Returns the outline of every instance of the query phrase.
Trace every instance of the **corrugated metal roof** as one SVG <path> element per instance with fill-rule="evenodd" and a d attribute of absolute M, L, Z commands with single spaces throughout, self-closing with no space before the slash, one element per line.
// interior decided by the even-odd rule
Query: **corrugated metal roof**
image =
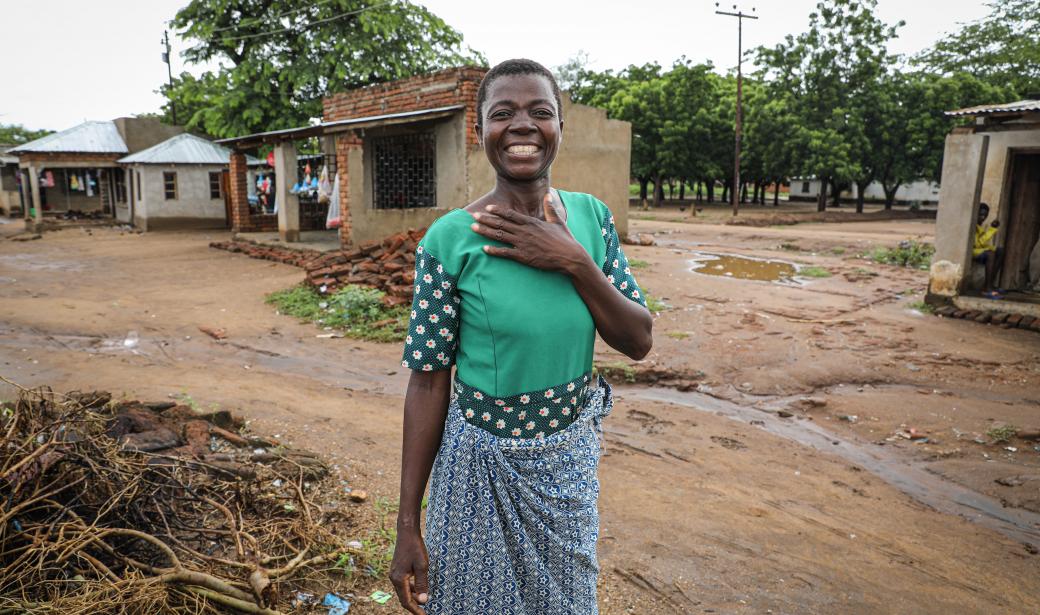
<path fill-rule="evenodd" d="M 214 164 L 221 165 L 229 163 L 231 150 L 215 143 L 188 133 L 184 133 L 173 137 L 151 147 L 122 158 L 118 162 L 122 163 L 151 164 Z"/>
<path fill-rule="evenodd" d="M 334 133 L 339 131 L 410 122 L 415 122 L 449 116 L 465 108 L 463 104 L 429 109 L 361 117 L 321 123 L 316 125 L 270 131 L 237 137 L 221 139 L 217 142 L 239 145 L 246 143 L 262 143 L 305 138 L 315 136 Z"/>
<path fill-rule="evenodd" d="M 47 153 L 65 152 L 84 153 L 128 153 L 128 149 L 116 127 L 115 123 L 111 121 L 88 121 L 76 126 L 15 147 L 10 153 L 36 152 Z"/>
<path fill-rule="evenodd" d="M 952 111 L 945 112 L 947 116 L 979 116 L 995 114 L 1035 112 L 1040 112 L 1040 100 L 1025 100 L 1006 104 L 988 105 L 983 105 Z"/>

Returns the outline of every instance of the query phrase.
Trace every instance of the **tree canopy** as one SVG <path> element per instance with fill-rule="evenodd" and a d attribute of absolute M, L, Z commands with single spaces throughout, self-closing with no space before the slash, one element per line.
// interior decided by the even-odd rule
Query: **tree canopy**
<path fill-rule="evenodd" d="M 161 88 L 169 101 L 163 111 L 170 117 L 173 104 L 176 108 L 179 123 L 217 137 L 224 137 L 304 125 L 321 114 L 321 99 L 329 93 L 463 64 L 486 64 L 484 57 L 463 45 L 462 35 L 425 8 L 404 0 L 331 0 L 324 2 L 304 2 L 300 0 L 193 0 L 173 18 L 173 27 L 194 44 L 182 53 L 188 63 L 217 62 L 219 68 L 196 75 L 185 72 L 175 78 L 173 85 Z"/>
<path fill-rule="evenodd" d="M 28 129 L 19 124 L 0 124 L 0 145 L 18 145 L 29 142 L 47 135 L 54 132 L 50 130 L 34 130 Z"/>
<path fill-rule="evenodd" d="M 970 74 L 996 88 L 1009 89 L 1012 97 L 1020 98 L 1040 94 L 1040 3 L 1035 0 L 999 0 L 986 3 L 992 12 L 984 18 L 965 25 L 958 31 L 949 34 L 935 45 L 915 58 L 916 63 L 931 72 L 943 75 Z"/>

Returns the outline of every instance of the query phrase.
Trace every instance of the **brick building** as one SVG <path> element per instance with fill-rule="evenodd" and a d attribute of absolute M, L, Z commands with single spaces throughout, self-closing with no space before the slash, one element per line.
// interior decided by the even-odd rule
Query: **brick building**
<path fill-rule="evenodd" d="M 249 204 L 245 151 L 261 145 L 273 145 L 277 227 L 282 241 L 299 241 L 301 228 L 299 202 L 289 188 L 298 182 L 295 141 L 318 137 L 331 174 L 339 177 L 339 241 L 344 246 L 379 239 L 408 228 L 423 228 L 448 211 L 465 205 L 493 187 L 494 175 L 472 130 L 477 118 L 477 91 L 486 68 L 460 67 L 335 94 L 324 99 L 323 121 L 315 126 L 253 134 L 220 141 L 234 148 L 230 169 L 230 194 L 233 231 L 243 233 L 271 230 L 275 219 Z M 594 193 L 612 209 L 620 233 L 626 233 L 631 133 L 629 123 L 608 119 L 604 111 L 572 103 L 564 97 L 565 138 L 553 170 L 553 184 L 563 189 Z"/>

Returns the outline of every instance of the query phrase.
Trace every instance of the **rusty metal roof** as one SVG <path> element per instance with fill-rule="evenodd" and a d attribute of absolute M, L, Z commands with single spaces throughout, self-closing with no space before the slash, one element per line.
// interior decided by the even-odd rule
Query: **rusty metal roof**
<path fill-rule="evenodd" d="M 13 154 L 30 152 L 49 153 L 65 152 L 78 153 L 105 153 L 124 154 L 128 153 L 128 149 L 113 121 L 87 121 L 73 127 L 60 131 L 12 148 L 9 152 Z"/>
<path fill-rule="evenodd" d="M 1040 100 L 1025 100 L 1016 102 L 1004 104 L 990 105 L 983 105 L 952 111 L 945 112 L 946 116 L 981 116 L 999 114 L 1012 114 L 1032 112 L 1040 112 Z"/>

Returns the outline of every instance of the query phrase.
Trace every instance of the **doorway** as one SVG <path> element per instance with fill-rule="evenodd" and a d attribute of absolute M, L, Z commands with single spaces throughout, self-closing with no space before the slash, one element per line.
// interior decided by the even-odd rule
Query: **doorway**
<path fill-rule="evenodd" d="M 1003 288 L 1013 291 L 1023 292 L 1031 289 L 1031 280 L 1040 275 L 1036 268 L 1040 266 L 1033 254 L 1040 237 L 1040 153 L 1024 153 L 1014 155 L 1011 165 L 1011 177 L 1004 247 L 1004 263 L 999 284 Z M 1040 302 L 1040 292 L 1034 297 L 1029 298 Z M 1032 259 L 1033 270 L 1029 267 Z"/>

